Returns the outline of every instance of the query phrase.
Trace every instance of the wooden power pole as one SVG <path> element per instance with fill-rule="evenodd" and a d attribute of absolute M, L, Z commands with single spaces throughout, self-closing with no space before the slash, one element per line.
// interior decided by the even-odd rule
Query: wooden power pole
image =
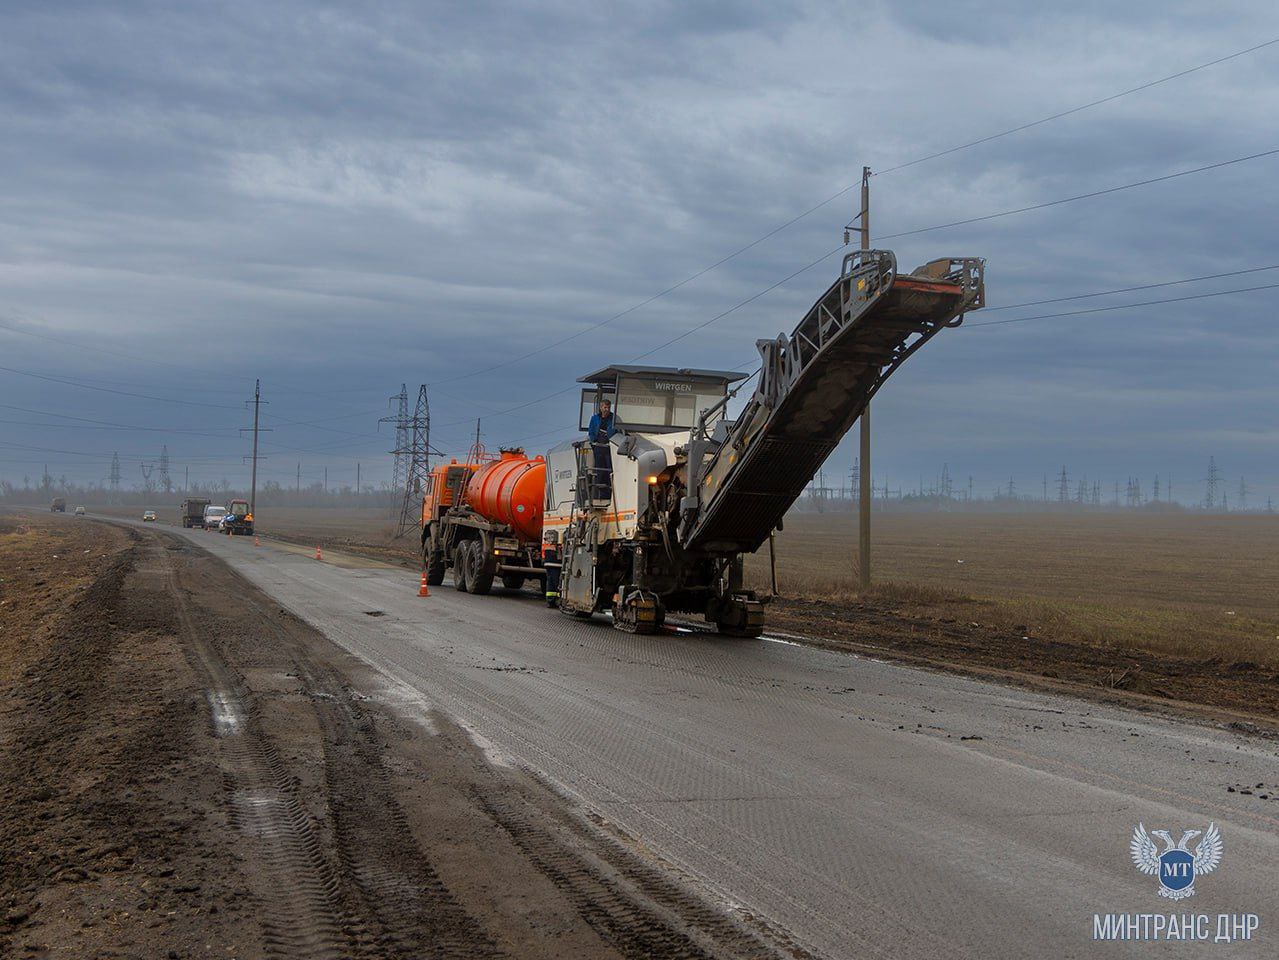
<path fill-rule="evenodd" d="M 871 464 L 870 406 L 868 401 L 860 418 L 859 505 L 859 548 L 858 553 L 859 583 L 861 591 L 869 591 L 871 584 L 871 534 L 870 530 L 871 514 L 871 502 L 873 494 Z M 871 172 L 869 166 L 864 166 L 861 185 L 860 246 L 862 250 L 870 250 L 869 191 L 869 179 Z"/>

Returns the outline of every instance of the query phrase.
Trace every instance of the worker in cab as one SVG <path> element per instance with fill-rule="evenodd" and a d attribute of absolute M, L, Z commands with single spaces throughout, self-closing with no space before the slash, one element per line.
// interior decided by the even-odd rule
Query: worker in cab
<path fill-rule="evenodd" d="M 606 501 L 611 499 L 611 452 L 609 441 L 616 433 L 616 421 L 612 412 L 611 401 L 607 399 L 600 399 L 597 410 L 588 423 L 588 437 L 593 453 L 593 471 L 591 479 L 591 496 L 593 500 L 602 500 Z"/>

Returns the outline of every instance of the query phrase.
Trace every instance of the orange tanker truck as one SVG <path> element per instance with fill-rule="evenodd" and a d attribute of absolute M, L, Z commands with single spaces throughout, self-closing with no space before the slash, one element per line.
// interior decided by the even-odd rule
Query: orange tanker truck
<path fill-rule="evenodd" d="M 503 450 L 497 458 L 477 456 L 467 463 L 452 462 L 436 466 L 427 477 L 422 510 L 422 556 L 428 584 L 441 585 L 447 569 L 452 568 L 455 588 L 477 594 L 488 593 L 497 577 L 505 589 L 520 590 L 528 578 L 545 579 L 541 556 L 542 518 L 545 496 L 546 463 L 543 457 L 528 458 L 522 449 Z"/>

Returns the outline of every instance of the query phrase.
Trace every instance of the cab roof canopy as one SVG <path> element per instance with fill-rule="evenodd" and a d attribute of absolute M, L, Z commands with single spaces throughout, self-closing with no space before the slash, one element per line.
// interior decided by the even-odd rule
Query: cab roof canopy
<path fill-rule="evenodd" d="M 611 365 L 591 374 L 578 378 L 578 383 L 614 384 L 620 374 L 630 374 L 664 376 L 718 380 L 727 383 L 732 383 L 746 378 L 748 374 L 733 371 L 706 369 L 666 367 L 635 365 Z"/>

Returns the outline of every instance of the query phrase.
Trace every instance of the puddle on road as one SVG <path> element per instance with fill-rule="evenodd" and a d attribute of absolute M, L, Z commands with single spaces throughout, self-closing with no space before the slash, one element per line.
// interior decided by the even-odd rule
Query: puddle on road
<path fill-rule="evenodd" d="M 237 735 L 241 732 L 243 725 L 243 716 L 233 696 L 222 691 L 210 690 L 207 694 L 215 735 L 221 737 Z"/>

